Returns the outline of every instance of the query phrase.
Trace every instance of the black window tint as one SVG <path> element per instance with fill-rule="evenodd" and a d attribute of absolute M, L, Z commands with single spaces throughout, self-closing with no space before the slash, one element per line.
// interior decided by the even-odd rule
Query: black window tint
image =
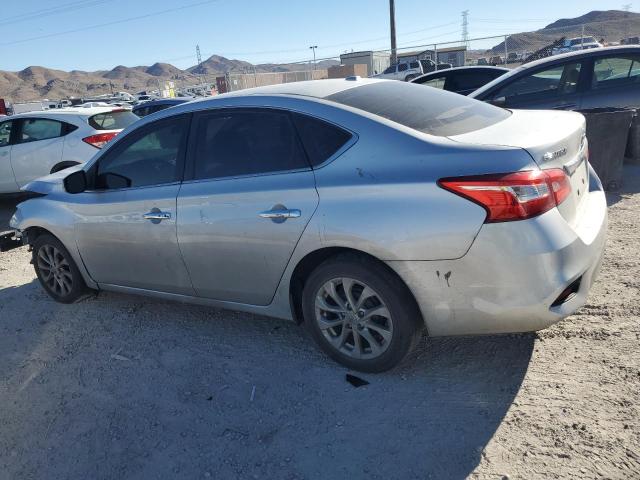
<path fill-rule="evenodd" d="M 411 62 L 410 65 L 411 68 L 414 69 L 420 68 L 420 64 L 417 62 Z"/>
<path fill-rule="evenodd" d="M 401 72 L 406 71 L 408 68 L 408 64 L 404 63 L 398 65 L 398 71 Z"/>
<path fill-rule="evenodd" d="M 123 129 L 138 120 L 139 117 L 129 110 L 113 110 L 115 111 L 98 114 L 90 117 L 88 121 L 90 126 L 97 130 L 110 130 Z"/>
<path fill-rule="evenodd" d="M 258 174 L 309 168 L 307 161 L 288 113 L 269 110 L 236 111 L 207 114 L 198 121 L 196 135 L 194 179 L 205 179 Z"/>
<path fill-rule="evenodd" d="M 396 66 L 391 66 L 386 69 L 385 69 L 383 73 L 386 74 L 388 74 L 395 73 L 396 69 Z"/>
<path fill-rule="evenodd" d="M 20 133 L 19 143 L 26 143 L 55 138 L 59 137 L 63 135 L 63 123 L 55 120 L 45 119 L 24 119 L 22 123 L 22 129 Z"/>
<path fill-rule="evenodd" d="M 407 82 L 377 82 L 359 87 L 351 88 L 329 96 L 326 99 L 374 114 L 422 132 L 438 136 L 458 135 L 493 125 L 509 117 L 510 112 L 464 96 Z"/>
<path fill-rule="evenodd" d="M 133 108 L 133 113 L 139 117 L 143 117 L 147 115 L 148 115 L 148 107 L 144 106 L 146 107 Z"/>
<path fill-rule="evenodd" d="M 510 98 L 522 97 L 531 98 L 552 98 L 564 94 L 570 94 L 576 92 L 579 79 L 581 67 L 581 63 L 568 63 L 570 64 L 557 65 L 544 70 L 533 73 L 520 78 L 507 85 L 498 91 L 493 98 L 504 97 L 509 101 Z"/>
<path fill-rule="evenodd" d="M 189 121 L 188 117 L 183 116 L 159 121 L 130 134 L 118 145 L 99 161 L 97 173 L 96 188 L 105 189 L 115 184 L 120 187 L 124 186 L 120 181 L 113 182 L 114 178 L 127 182 L 126 186 L 135 187 L 155 185 L 177 181 L 181 176 L 180 168 Z"/>
<path fill-rule="evenodd" d="M 489 81 L 488 75 L 483 73 L 467 72 L 460 72 L 456 75 L 452 75 L 451 77 L 453 88 L 456 90 L 465 90 L 476 89 L 483 85 Z"/>
<path fill-rule="evenodd" d="M 9 145 L 11 138 L 11 133 L 13 122 L 9 121 L 0 123 L 0 147 L 4 146 Z"/>
<path fill-rule="evenodd" d="M 350 133 L 340 128 L 328 123 L 310 116 L 299 114 L 294 114 L 294 122 L 302 140 L 307 155 L 312 166 L 316 166 L 321 164 L 327 160 L 349 141 L 351 137 Z"/>

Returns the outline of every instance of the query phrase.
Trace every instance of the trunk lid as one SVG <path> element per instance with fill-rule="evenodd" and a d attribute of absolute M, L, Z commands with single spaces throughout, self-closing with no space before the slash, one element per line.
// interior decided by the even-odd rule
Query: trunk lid
<path fill-rule="evenodd" d="M 572 191 L 568 198 L 558 207 L 559 211 L 570 224 L 574 224 L 579 217 L 589 186 L 588 148 L 585 134 L 586 126 L 584 116 L 576 112 L 514 110 L 509 118 L 483 129 L 456 136 L 448 137 L 452 140 L 470 144 L 505 146 L 522 148 L 530 154 L 540 169 L 544 170 L 557 168 L 563 169 L 570 179 Z"/>

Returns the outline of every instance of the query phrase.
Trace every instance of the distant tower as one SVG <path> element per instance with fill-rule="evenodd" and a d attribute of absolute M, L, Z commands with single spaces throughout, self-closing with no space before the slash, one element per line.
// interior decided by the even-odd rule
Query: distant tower
<path fill-rule="evenodd" d="M 201 54 L 199 45 L 196 45 L 196 53 L 197 57 L 198 69 L 200 72 L 202 61 Z"/>
<path fill-rule="evenodd" d="M 624 4 L 622 7 L 625 12 L 629 12 L 632 6 L 632 4 Z"/>
<path fill-rule="evenodd" d="M 468 21 L 469 10 L 466 10 L 461 13 L 462 17 L 462 39 L 465 46 L 468 47 L 469 45 Z"/>

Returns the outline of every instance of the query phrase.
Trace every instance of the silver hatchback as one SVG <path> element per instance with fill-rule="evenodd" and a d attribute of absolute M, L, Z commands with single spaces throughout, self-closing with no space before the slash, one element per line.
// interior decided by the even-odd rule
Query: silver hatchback
<path fill-rule="evenodd" d="M 607 217 L 605 195 L 589 163 L 584 117 L 572 112 L 508 111 L 462 96 L 403 82 L 350 78 L 265 87 L 184 104 L 145 118 L 123 132 L 88 164 L 34 181 L 25 188 L 39 196 L 19 204 L 11 222 L 16 237 L 33 247 L 33 264 L 44 289 L 57 301 L 72 302 L 97 289 L 141 294 L 291 319 L 305 324 L 320 347 L 334 359 L 356 370 L 383 371 L 399 363 L 411 350 L 425 329 L 431 336 L 517 332 L 540 329 L 559 321 L 582 305 L 595 278 L 604 247 Z"/>

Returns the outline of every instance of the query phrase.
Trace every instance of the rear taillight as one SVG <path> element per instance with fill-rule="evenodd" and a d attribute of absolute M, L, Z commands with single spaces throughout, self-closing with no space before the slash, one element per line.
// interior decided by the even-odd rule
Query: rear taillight
<path fill-rule="evenodd" d="M 503 222 L 526 219 L 539 215 L 555 207 L 564 201 L 571 192 L 571 186 L 568 177 L 562 169 L 552 169 L 548 170 L 526 171 L 512 173 L 446 178 L 440 180 L 438 184 L 443 188 L 468 199 L 484 207 L 487 212 L 485 223 Z"/>
<path fill-rule="evenodd" d="M 102 133 L 83 138 L 83 141 L 88 144 L 99 149 L 103 148 L 106 144 L 116 136 L 118 132 L 110 132 L 106 133 Z"/>

